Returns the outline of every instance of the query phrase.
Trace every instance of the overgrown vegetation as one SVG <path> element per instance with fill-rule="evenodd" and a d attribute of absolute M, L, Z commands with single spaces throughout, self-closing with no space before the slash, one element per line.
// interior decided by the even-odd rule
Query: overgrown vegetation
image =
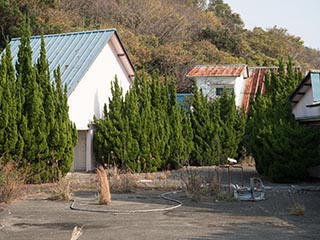
<path fill-rule="evenodd" d="M 120 173 L 119 169 L 115 166 L 116 167 L 105 169 L 107 170 L 110 181 L 110 186 L 111 192 L 124 193 L 126 193 L 135 192 L 137 188 L 138 177 L 133 174 L 129 172 L 120 174 Z"/>
<path fill-rule="evenodd" d="M 249 120 L 246 125 L 246 115 L 236 109 L 234 95 L 224 91 L 220 98 L 210 101 L 203 95 L 202 91 L 195 88 L 190 104 L 190 110 L 178 106 L 176 98 L 175 85 L 173 80 L 161 79 L 158 74 L 149 77 L 145 75 L 137 79 L 125 98 L 122 97 L 122 91 L 116 79 L 112 87 L 112 97 L 109 102 L 109 107 L 105 106 L 104 111 L 104 118 L 96 121 L 97 130 L 94 139 L 94 148 L 97 160 L 102 164 L 114 164 L 123 169 L 135 172 L 151 172 L 163 169 L 173 169 L 188 165 L 201 166 L 207 166 L 225 163 L 227 157 L 236 158 L 240 156 L 242 149 L 242 144 L 246 144 L 247 152 L 252 154 L 256 161 L 256 167 L 259 173 L 267 176 L 274 181 L 288 181 L 302 179 L 307 176 L 307 168 L 319 164 L 319 131 L 298 123 L 292 114 L 289 97 L 302 78 L 300 70 L 293 67 L 291 59 L 286 66 L 281 61 L 278 68 L 266 75 L 265 90 L 265 95 L 257 97 L 252 103 L 252 108 L 249 114 Z M 243 138 L 246 127 L 246 139 Z"/>
<path fill-rule="evenodd" d="M 18 59 L 15 67 L 13 66 L 10 45 L 6 44 L 6 50 L 2 55 L 0 66 L 0 111 L 1 115 L 0 128 L 0 155 L 5 156 L 4 163 L 10 162 L 21 163 L 18 167 L 22 169 L 27 167 L 32 171 L 26 180 L 29 182 L 44 182 L 58 179 L 65 175 L 70 169 L 73 161 L 73 150 L 75 146 L 77 138 L 77 134 L 74 124 L 69 120 L 66 87 L 62 86 L 59 69 L 55 70 L 54 84 L 50 84 L 49 66 L 46 56 L 45 48 L 43 38 L 42 40 L 40 56 L 36 64 L 32 64 L 32 51 L 30 45 L 30 31 L 28 19 L 22 26 L 21 32 L 22 34 L 19 48 Z M 23 164 L 18 160 L 25 159 Z"/>
<path fill-rule="evenodd" d="M 138 70 L 144 69 L 150 74 L 159 69 L 161 75 L 168 74 L 175 76 L 179 92 L 189 91 L 191 86 L 189 81 L 185 78 L 186 73 L 196 64 L 223 64 L 246 63 L 250 65 L 276 65 L 279 58 L 285 58 L 289 55 L 294 57 L 294 62 L 305 69 L 320 68 L 319 62 L 320 54 L 317 50 L 304 47 L 300 38 L 289 34 L 285 29 L 275 27 L 265 30 L 258 27 L 251 30 L 246 30 L 239 14 L 232 12 L 229 5 L 220 0 L 210 0 L 207 5 L 205 0 L 124 0 L 120 1 L 114 0 L 60 0 L 40 1 L 36 0 L 22 1 L 14 0 L 10 1 L 0 0 L 0 22 L 1 30 L 0 41 L 1 47 L 5 46 L 5 37 L 17 37 L 21 35 L 18 27 L 23 21 L 24 13 L 30 17 L 33 35 L 40 35 L 42 31 L 46 34 L 104 28 L 117 28 L 131 58 Z"/>
<path fill-rule="evenodd" d="M 295 179 L 301 179 L 307 176 L 307 168 L 311 166 L 315 166 L 320 164 L 319 138 L 320 134 L 318 129 L 299 124 L 295 119 L 290 106 L 289 97 L 301 79 L 301 72 L 293 68 L 291 60 L 285 66 L 281 61 L 277 71 L 274 71 L 267 75 L 265 83 L 266 91 L 264 95 L 257 98 L 253 104 L 248 118 L 247 127 L 247 145 L 256 162 L 256 168 L 260 174 L 263 174 L 275 181 L 287 181 Z"/>
<path fill-rule="evenodd" d="M 223 173 L 223 169 L 216 166 L 214 170 L 213 169 L 207 170 L 206 174 L 204 170 L 198 170 L 192 167 L 185 167 L 180 175 L 180 178 L 184 185 L 187 196 L 194 201 L 213 201 L 211 200 L 218 201 L 235 201 L 235 200 L 228 184 L 222 184 Z"/>
<path fill-rule="evenodd" d="M 122 90 L 119 86 L 116 78 L 112 85 L 112 96 L 109 100 L 109 106 L 104 106 L 104 117 L 100 119 L 95 119 L 96 131 L 94 138 L 94 150 L 96 158 L 101 164 L 113 164 L 122 169 L 134 172 L 152 172 L 161 169 L 173 169 L 188 165 L 212 165 L 225 162 L 227 157 L 238 157 L 237 149 L 243 137 L 245 124 L 245 115 L 236 110 L 234 93 L 228 94 L 226 90 L 221 97 L 211 102 L 196 88 L 192 101 L 192 112 L 178 105 L 176 97 L 176 89 L 174 81 L 166 79 L 161 83 L 159 75 L 155 74 L 151 77 L 144 75 L 137 77 L 134 85 L 127 93 L 125 98 L 122 97 Z"/>
<path fill-rule="evenodd" d="M 303 204 L 295 202 L 294 204 L 293 202 L 289 209 L 290 213 L 291 214 L 297 216 L 303 216 L 305 213 L 305 206 Z"/>
<path fill-rule="evenodd" d="M 72 189 L 71 184 L 69 179 L 63 178 L 56 182 L 51 185 L 49 190 L 51 195 L 49 198 L 51 200 L 60 200 L 67 201 L 71 200 Z"/>
<path fill-rule="evenodd" d="M 23 187 L 24 182 L 28 176 L 28 168 L 26 167 L 22 169 L 18 167 L 18 164 L 12 161 L 9 162 L 5 161 L 5 157 L 1 155 L 0 162 L 0 203 L 2 202 L 9 203 L 21 195 L 22 185 Z"/>
<path fill-rule="evenodd" d="M 192 112 L 179 107 L 176 100 L 176 91 L 190 91 L 190 85 L 184 76 L 194 64 L 245 63 L 252 65 L 275 65 L 279 59 L 292 55 L 296 64 L 306 68 L 319 68 L 319 51 L 304 47 L 299 37 L 289 35 L 285 29 L 274 28 L 267 30 L 260 28 L 246 30 L 239 15 L 231 11 L 230 7 L 221 0 L 202 1 L 192 0 L 145 0 L 49 1 L 0 1 L 0 5 L 1 47 L 5 46 L 5 37 L 17 37 L 21 33 L 17 26 L 23 26 L 18 61 L 13 67 L 9 43 L 3 53 L 0 65 L 0 154 L 5 154 L 4 165 L 26 158 L 24 164 L 32 170 L 27 182 L 42 182 L 59 179 L 70 170 L 76 138 L 75 126 L 69 121 L 66 88 L 61 84 L 60 71 L 56 68 L 54 85 L 50 83 L 49 66 L 46 57 L 44 42 L 42 40 L 41 55 L 36 65 L 32 65 L 30 41 L 31 30 L 25 22 L 24 13 L 29 16 L 33 34 L 61 32 L 112 27 L 117 28 L 133 62 L 136 66 L 139 74 L 132 89 L 124 97 L 116 79 L 112 87 L 112 98 L 104 109 L 104 119 L 95 119 L 97 130 L 94 140 L 94 150 L 98 161 L 103 164 L 112 163 L 127 171 L 140 172 L 150 172 L 167 168 L 178 168 L 184 165 L 212 165 L 225 162 L 226 157 L 238 157 L 244 132 L 245 115 L 235 110 L 234 95 L 226 92 L 217 100 L 209 102 L 199 89 L 193 89 Z M 257 99 L 253 105 L 247 126 L 247 147 L 256 159 L 258 171 L 278 181 L 305 176 L 308 167 L 319 163 L 318 133 L 298 124 L 291 114 L 288 98 L 302 76 L 289 63 L 286 69 L 281 63 L 278 72 L 272 72 L 266 82 L 266 95 Z M 175 77 L 176 81 L 160 77 L 167 74 Z"/>

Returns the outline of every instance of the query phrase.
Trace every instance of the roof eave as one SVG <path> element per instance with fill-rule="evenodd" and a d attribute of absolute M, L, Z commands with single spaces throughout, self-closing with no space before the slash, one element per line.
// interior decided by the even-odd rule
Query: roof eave
<path fill-rule="evenodd" d="M 118 40 L 120 45 L 121 45 L 121 47 L 123 50 L 127 60 L 128 60 L 130 66 L 131 66 L 133 73 L 133 74 L 132 76 L 129 72 L 129 76 L 127 77 L 129 77 L 131 81 L 131 85 L 133 83 L 134 79 L 135 68 L 134 65 L 131 60 L 128 54 L 128 53 L 125 48 L 121 40 L 120 39 L 120 38 L 117 31 L 115 30 L 114 32 L 116 37 L 117 37 Z"/>
<path fill-rule="evenodd" d="M 300 83 L 293 93 L 291 95 L 289 98 L 290 101 L 293 102 L 296 100 L 293 100 L 299 93 L 301 89 L 305 86 L 309 86 L 309 83 L 306 82 L 310 79 L 311 72 L 312 73 L 314 72 L 309 71 L 307 75 L 305 77 Z M 311 88 L 311 83 L 310 86 L 308 89 Z M 307 89 L 304 93 L 308 91 Z M 299 99 L 300 101 L 300 98 Z"/>

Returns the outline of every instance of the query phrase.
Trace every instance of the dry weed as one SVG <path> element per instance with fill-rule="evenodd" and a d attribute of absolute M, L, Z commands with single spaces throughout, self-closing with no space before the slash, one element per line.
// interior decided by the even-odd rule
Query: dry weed
<path fill-rule="evenodd" d="M 201 193 L 203 185 L 203 181 L 201 177 L 199 172 L 193 170 L 188 168 L 187 167 L 183 173 L 182 173 L 180 177 L 185 186 L 185 188 L 187 196 L 191 198 L 192 200 L 197 201 L 201 200 Z"/>
<path fill-rule="evenodd" d="M 211 190 L 214 195 L 218 194 L 219 193 L 221 189 L 220 184 L 220 182 L 217 176 L 218 175 L 214 175 L 211 180 L 210 185 Z"/>
<path fill-rule="evenodd" d="M 134 174 L 130 173 L 126 173 L 120 174 L 117 168 L 114 168 L 113 173 L 113 175 L 110 180 L 110 187 L 113 193 L 114 192 L 133 192 L 136 190 L 137 186 L 137 178 Z"/>
<path fill-rule="evenodd" d="M 145 173 L 145 179 L 148 180 L 154 180 L 154 176 L 150 173 Z"/>
<path fill-rule="evenodd" d="M 164 172 L 162 172 L 159 177 L 159 180 L 163 180 L 164 181 L 168 179 L 168 177 L 166 173 Z"/>
<path fill-rule="evenodd" d="M 16 165 L 16 164 L 12 162 L 4 163 L 3 164 L 2 159 L 0 159 L 0 202 L 2 202 L 9 203 L 15 199 L 20 195 L 22 187 L 25 181 L 27 174 L 26 175 L 26 170 L 19 170 Z"/>
<path fill-rule="evenodd" d="M 180 178 L 184 184 L 187 196 L 196 201 L 207 200 L 216 200 L 231 201 L 231 195 L 222 189 L 221 184 L 221 173 L 216 169 L 213 171 L 210 170 L 210 168 L 206 174 L 202 174 L 198 171 L 192 168 L 187 167 L 184 172 L 180 176 Z"/>
<path fill-rule="evenodd" d="M 70 185 L 70 180 L 65 178 L 63 179 L 61 179 L 57 182 L 53 184 L 50 188 L 51 197 L 48 198 L 51 200 L 58 200 L 67 201 L 71 200 L 72 189 Z"/>
<path fill-rule="evenodd" d="M 111 195 L 110 190 L 108 177 L 105 170 L 102 166 L 101 166 L 97 168 L 97 174 L 100 184 L 100 195 L 99 204 L 104 205 L 110 205 L 111 203 Z"/>
<path fill-rule="evenodd" d="M 305 209 L 304 205 L 296 202 L 295 203 L 294 202 L 290 208 L 290 214 L 297 216 L 303 216 L 305 213 Z"/>

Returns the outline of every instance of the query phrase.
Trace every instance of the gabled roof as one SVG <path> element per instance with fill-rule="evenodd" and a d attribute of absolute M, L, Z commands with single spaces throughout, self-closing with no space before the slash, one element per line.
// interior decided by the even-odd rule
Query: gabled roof
<path fill-rule="evenodd" d="M 237 65 L 199 65 L 194 67 L 187 75 L 187 77 L 203 77 L 218 76 L 222 76 L 226 77 L 228 76 L 237 77 L 242 75 L 243 73 L 246 78 L 248 76 L 247 67 L 247 65 L 241 64 Z"/>
<path fill-rule="evenodd" d="M 134 68 L 123 46 L 115 29 L 106 29 L 104 30 L 99 30 L 80 32 L 65 33 L 61 34 L 45 35 L 44 37 L 47 57 L 50 67 L 50 72 L 51 80 L 53 80 L 53 72 L 60 64 L 61 76 L 63 83 L 68 85 L 68 95 L 70 95 L 85 74 L 93 63 L 94 61 L 113 35 L 117 37 L 122 48 L 121 54 L 127 57 L 127 64 Z M 32 60 L 34 64 L 40 56 L 41 36 L 34 36 L 30 38 L 30 42 L 33 54 L 32 55 Z M 14 65 L 18 58 L 18 54 L 20 42 L 20 38 L 15 38 L 10 41 L 13 60 Z"/>
<path fill-rule="evenodd" d="M 306 93 L 312 86 L 312 81 L 311 74 L 316 73 L 316 74 L 320 74 L 320 70 L 310 70 L 303 80 L 300 83 L 296 89 L 292 94 L 290 97 L 291 106 L 294 107 Z M 320 102 L 318 102 L 312 105 L 313 106 L 318 106 Z"/>

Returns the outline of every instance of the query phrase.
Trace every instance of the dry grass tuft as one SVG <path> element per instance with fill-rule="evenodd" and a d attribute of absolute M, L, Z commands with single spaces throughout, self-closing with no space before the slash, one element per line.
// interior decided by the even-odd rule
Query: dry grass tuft
<path fill-rule="evenodd" d="M 3 163 L 2 159 L 0 159 L 0 202 L 10 203 L 12 201 L 20 196 L 21 190 L 27 176 L 26 170 L 19 170 L 14 162 Z"/>
<path fill-rule="evenodd" d="M 110 179 L 110 187 L 113 193 L 114 192 L 134 192 L 136 189 L 138 185 L 137 182 L 137 176 L 131 173 L 126 173 L 120 174 L 118 169 L 115 167 L 113 170 L 113 174 Z"/>
<path fill-rule="evenodd" d="M 234 201 L 233 197 L 227 189 L 222 188 L 221 181 L 221 174 L 220 170 L 216 168 L 215 171 L 209 171 L 205 174 L 201 174 L 201 172 L 195 169 L 187 167 L 182 173 L 180 177 L 185 187 L 186 193 L 188 197 L 195 201 L 209 200 L 224 201 Z"/>
<path fill-rule="evenodd" d="M 305 213 L 305 209 L 304 205 L 295 202 L 295 204 L 294 202 L 290 208 L 290 214 L 297 216 L 303 216 Z"/>
<path fill-rule="evenodd" d="M 180 176 L 185 186 L 186 193 L 188 197 L 195 201 L 200 201 L 202 197 L 203 180 L 200 175 L 199 172 L 191 170 L 192 169 L 186 168 L 182 175 Z"/>
<path fill-rule="evenodd" d="M 61 179 L 57 182 L 53 184 L 50 188 L 51 197 L 48 198 L 51 200 L 58 200 L 67 201 L 71 200 L 72 190 L 71 186 L 70 185 L 70 180 L 65 178 L 63 179 Z"/>
<path fill-rule="evenodd" d="M 154 176 L 150 173 L 145 173 L 145 179 L 148 180 L 154 180 Z"/>
<path fill-rule="evenodd" d="M 100 195 L 99 204 L 104 205 L 110 205 L 111 203 L 111 195 L 110 191 L 109 182 L 105 169 L 101 166 L 97 168 L 97 174 L 100 184 Z"/>
<path fill-rule="evenodd" d="M 159 181 L 160 180 L 164 181 L 168 179 L 168 177 L 166 173 L 164 172 L 162 172 L 159 177 Z"/>
<path fill-rule="evenodd" d="M 219 194 L 220 191 L 221 193 L 221 185 L 217 175 L 214 175 L 211 180 L 210 183 L 210 185 L 209 186 L 213 194 L 215 195 Z"/>

